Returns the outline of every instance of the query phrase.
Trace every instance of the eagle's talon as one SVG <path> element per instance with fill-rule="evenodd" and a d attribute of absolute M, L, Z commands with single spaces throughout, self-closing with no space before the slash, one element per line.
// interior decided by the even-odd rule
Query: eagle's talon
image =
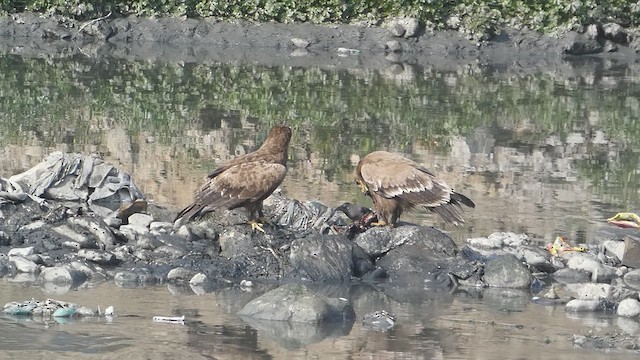
<path fill-rule="evenodd" d="M 263 226 L 263 224 L 257 221 L 252 220 L 248 222 L 251 226 L 252 231 L 256 231 L 255 230 L 265 233 Z"/>

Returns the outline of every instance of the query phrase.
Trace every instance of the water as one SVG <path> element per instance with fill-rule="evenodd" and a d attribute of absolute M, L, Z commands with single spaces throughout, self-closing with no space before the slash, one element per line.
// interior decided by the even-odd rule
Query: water
<path fill-rule="evenodd" d="M 541 246 L 561 234 L 576 243 L 596 243 L 616 232 L 603 221 L 618 211 L 637 210 L 640 136 L 639 68 L 631 66 L 568 67 L 568 73 L 558 74 L 544 69 L 528 74 L 507 73 L 486 67 L 470 66 L 447 72 L 425 67 L 392 65 L 386 70 L 272 67 L 251 64 L 177 63 L 87 57 L 37 58 L 0 54 L 0 174 L 6 177 L 32 167 L 53 150 L 101 154 L 106 160 L 131 173 L 141 189 L 155 203 L 176 209 L 187 204 L 203 177 L 221 161 L 257 148 L 271 125 L 282 122 L 294 127 L 288 175 L 282 187 L 285 195 L 302 200 L 316 199 L 333 206 L 348 201 L 370 204 L 353 183 L 352 171 L 360 156 L 377 149 L 399 151 L 427 165 L 460 192 L 473 199 L 478 208 L 464 212 L 468 225 L 459 229 L 445 224 L 430 213 L 417 212 L 403 216 L 403 220 L 437 226 L 462 244 L 465 239 L 501 231 L 525 232 Z M 0 302 L 50 297 L 91 306 L 114 306 L 120 315 L 113 320 L 91 319 L 64 324 L 19 321 L 1 316 L 0 358 L 126 356 L 149 358 L 253 357 L 336 358 L 597 358 L 602 352 L 572 349 L 571 334 L 585 334 L 592 328 L 601 332 L 627 332 L 637 336 L 638 324 L 600 314 L 568 315 L 563 309 L 529 304 L 529 293 L 504 294 L 498 291 L 434 295 L 418 288 L 411 298 L 357 288 L 350 293 L 357 315 L 383 308 L 398 314 L 399 326 L 392 333 L 370 333 L 356 322 L 352 328 L 318 334 L 308 329 L 292 331 L 307 337 L 287 338 L 269 328 L 251 327 L 233 315 L 252 295 L 234 292 L 199 295 L 166 287 L 124 289 L 110 283 L 65 292 L 25 286 L 6 280 L 0 281 Z M 151 316 L 186 312 L 195 321 L 183 326 L 151 323 Z"/>

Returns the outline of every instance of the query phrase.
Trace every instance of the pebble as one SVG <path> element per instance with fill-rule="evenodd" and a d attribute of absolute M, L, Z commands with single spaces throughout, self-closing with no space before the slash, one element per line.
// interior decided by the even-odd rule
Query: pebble
<path fill-rule="evenodd" d="M 640 315 L 640 301 L 630 298 L 628 298 L 621 301 L 618 306 L 617 311 L 617 315 L 625 317 L 634 317 Z"/>

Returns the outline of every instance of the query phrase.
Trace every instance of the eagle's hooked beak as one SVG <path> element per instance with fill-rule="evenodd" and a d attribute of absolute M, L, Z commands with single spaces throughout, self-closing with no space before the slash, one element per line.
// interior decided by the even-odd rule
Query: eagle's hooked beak
<path fill-rule="evenodd" d="M 364 183 L 359 180 L 357 180 L 355 181 L 359 188 L 360 188 L 361 192 L 366 194 L 368 191 L 368 187 Z"/>

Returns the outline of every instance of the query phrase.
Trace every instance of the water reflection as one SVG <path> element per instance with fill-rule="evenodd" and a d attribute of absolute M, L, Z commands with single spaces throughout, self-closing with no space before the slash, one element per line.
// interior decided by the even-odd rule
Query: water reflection
<path fill-rule="evenodd" d="M 638 66 L 569 65 L 564 73 L 545 72 L 514 74 L 475 65 L 447 71 L 407 64 L 390 67 L 387 71 L 194 62 L 180 63 L 133 61 L 115 58 L 68 57 L 54 60 L 0 54 L 0 175 L 8 176 L 31 167 L 53 150 L 99 154 L 119 167 L 130 172 L 143 192 L 158 204 L 178 209 L 188 203 L 204 175 L 220 162 L 257 148 L 272 124 L 285 123 L 294 127 L 289 173 L 283 185 L 284 194 L 302 200 L 316 199 L 333 206 L 347 201 L 371 204 L 354 186 L 351 173 L 360 156 L 377 149 L 402 152 L 428 165 L 458 191 L 473 198 L 477 210 L 464 212 L 469 226 L 455 229 L 429 213 L 414 213 L 403 220 L 434 225 L 449 232 L 460 244 L 466 237 L 485 236 L 495 231 L 527 232 L 535 242 L 546 243 L 560 233 L 579 243 L 609 237 L 614 231 L 602 221 L 619 210 L 636 210 L 639 198 L 637 167 L 640 160 L 640 111 Z M 574 358 L 562 334 L 592 325 L 550 309 L 530 305 L 526 294 L 505 294 L 500 292 L 433 294 L 418 287 L 413 294 L 400 288 L 369 289 L 365 286 L 348 290 L 359 315 L 382 308 L 395 312 L 405 323 L 390 334 L 369 333 L 358 325 L 324 331 L 252 327 L 231 315 L 255 295 L 238 292 L 201 293 L 195 297 L 189 288 L 154 288 L 123 293 L 116 309 L 151 316 L 173 311 L 196 313 L 198 321 L 185 327 L 155 326 L 137 318 L 119 318 L 114 328 L 102 323 L 69 324 L 69 330 L 105 333 L 112 342 L 87 337 L 89 351 L 102 352 L 112 345 L 118 353 L 141 355 L 164 341 L 159 353 L 195 357 L 237 353 L 252 357 L 277 356 L 350 355 L 423 356 L 493 357 L 515 344 L 524 358 L 540 348 L 543 336 L 531 326 L 515 330 L 510 324 L 535 324 L 544 318 L 556 357 Z M 74 292 L 67 288 L 45 289 L 49 296 L 116 301 L 113 294 L 98 287 Z M 0 292 L 4 302 L 32 296 L 30 291 L 13 284 L 8 293 Z M 34 339 L 50 334 L 40 328 L 18 329 L 19 322 L 4 318 L 2 323 L 21 333 L 27 330 Z M 496 327 L 487 323 L 497 319 L 508 325 Z M 72 335 L 65 342 L 76 344 Z M 291 334 L 306 335 L 292 340 Z"/>

